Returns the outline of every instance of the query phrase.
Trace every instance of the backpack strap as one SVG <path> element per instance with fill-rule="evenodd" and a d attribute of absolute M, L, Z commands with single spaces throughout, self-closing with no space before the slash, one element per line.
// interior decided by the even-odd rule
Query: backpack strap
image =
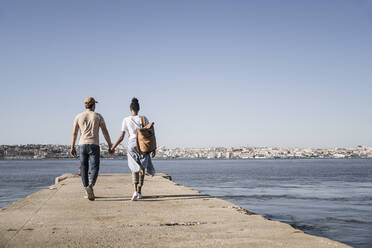
<path fill-rule="evenodd" d="M 141 116 L 141 120 L 142 128 L 145 127 L 145 116 Z"/>

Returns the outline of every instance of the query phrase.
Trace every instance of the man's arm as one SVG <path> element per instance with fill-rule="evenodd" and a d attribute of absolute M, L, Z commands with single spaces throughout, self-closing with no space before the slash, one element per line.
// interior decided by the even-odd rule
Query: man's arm
<path fill-rule="evenodd" d="M 109 133 L 106 127 L 104 119 L 102 117 L 101 123 L 100 121 L 100 126 L 105 139 L 108 144 L 109 148 L 110 150 L 112 146 L 112 144 Z"/>
<path fill-rule="evenodd" d="M 75 121 L 73 127 L 72 138 L 72 142 L 71 146 L 70 153 L 73 157 L 76 157 L 77 155 L 75 147 L 75 145 L 78 133 L 79 127 L 78 123 L 76 122 L 78 121 Z"/>

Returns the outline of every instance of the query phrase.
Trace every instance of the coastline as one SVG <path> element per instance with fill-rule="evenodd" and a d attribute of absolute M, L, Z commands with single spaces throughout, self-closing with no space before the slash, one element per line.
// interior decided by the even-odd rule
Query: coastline
<path fill-rule="evenodd" d="M 330 148 L 314 148 L 286 147 L 249 146 L 216 147 L 200 148 L 192 148 L 188 147 L 182 148 L 178 147 L 174 148 L 167 148 L 164 146 L 159 146 L 157 150 L 157 158 L 162 159 L 247 159 L 296 159 L 319 158 L 332 158 L 336 159 L 349 158 L 372 158 L 372 146 L 359 146 L 352 148 L 340 148 L 336 147 Z M 24 145 L 20 144 L 18 145 L 0 145 L 0 159 L 15 159 L 19 158 L 30 159 L 50 159 L 54 158 L 67 159 L 71 158 L 69 151 L 70 145 L 46 144 L 28 144 Z M 115 154 L 108 154 L 108 145 L 101 143 L 100 145 L 102 158 L 126 158 L 127 154 L 127 150 L 124 145 L 117 149 Z"/>
<path fill-rule="evenodd" d="M 223 158 L 210 158 L 212 159 L 206 158 L 156 158 L 156 157 L 152 159 L 155 160 L 161 161 L 178 160 L 190 160 L 194 161 L 203 160 L 212 161 L 217 160 L 217 161 L 244 160 L 250 161 L 255 160 L 259 161 L 264 160 L 319 160 L 368 160 L 372 159 L 372 157 L 366 157 L 344 158 L 319 158 L 315 157 L 309 158 L 304 158 L 300 157 L 296 158 L 229 158 L 231 159 Z M 0 159 L 0 161 L 56 161 L 60 160 L 75 161 L 79 161 L 75 158 L 45 158 L 41 159 L 27 158 L 19 158 L 15 159 L 3 158 L 5 159 Z M 102 157 L 99 159 L 104 160 L 127 160 L 127 158 L 112 158 Z"/>

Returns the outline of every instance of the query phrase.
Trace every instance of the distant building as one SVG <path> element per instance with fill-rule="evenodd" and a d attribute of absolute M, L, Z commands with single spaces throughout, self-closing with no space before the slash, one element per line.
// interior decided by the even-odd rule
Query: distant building
<path fill-rule="evenodd" d="M 6 156 L 9 157 L 15 157 L 19 154 L 18 153 L 15 149 L 7 149 L 5 153 Z"/>
<path fill-rule="evenodd" d="M 208 157 L 208 159 L 212 159 L 216 158 L 216 156 L 215 152 L 209 152 L 208 155 L 207 159 Z"/>
<path fill-rule="evenodd" d="M 225 157 L 227 159 L 231 159 L 232 157 L 232 153 L 230 152 L 226 152 Z"/>
<path fill-rule="evenodd" d="M 333 158 L 345 158 L 345 155 L 343 154 L 335 154 L 334 153 Z"/>
<path fill-rule="evenodd" d="M 20 151 L 18 154 L 19 157 L 26 158 L 30 159 L 34 157 L 34 155 L 35 155 L 33 151 L 29 150 L 22 150 L 24 151 Z"/>
<path fill-rule="evenodd" d="M 372 158 L 372 153 L 368 153 L 367 156 L 367 158 Z"/>

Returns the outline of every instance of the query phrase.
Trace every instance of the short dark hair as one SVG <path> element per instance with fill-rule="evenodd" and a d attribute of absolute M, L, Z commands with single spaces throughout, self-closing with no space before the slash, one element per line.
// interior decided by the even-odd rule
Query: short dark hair
<path fill-rule="evenodd" d="M 130 108 L 132 110 L 137 113 L 139 112 L 140 108 L 139 102 L 137 98 L 133 97 L 131 101 Z"/>

